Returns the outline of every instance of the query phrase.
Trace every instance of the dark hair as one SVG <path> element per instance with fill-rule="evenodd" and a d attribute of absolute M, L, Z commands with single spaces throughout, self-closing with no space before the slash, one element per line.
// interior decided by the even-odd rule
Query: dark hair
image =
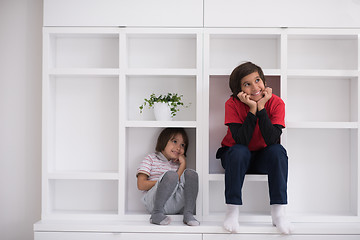
<path fill-rule="evenodd" d="M 185 145 L 184 150 L 184 154 L 186 157 L 186 154 L 188 146 L 188 137 L 184 129 L 182 128 L 165 128 L 159 135 L 157 141 L 156 148 L 154 149 L 158 152 L 160 152 L 164 150 L 169 140 L 173 138 L 175 135 L 180 134 L 182 135 L 184 142 Z"/>
<path fill-rule="evenodd" d="M 265 77 L 261 68 L 251 62 L 246 62 L 236 67 L 232 72 L 229 79 L 229 86 L 233 94 L 230 96 L 236 97 L 237 99 L 237 94 L 242 91 L 241 88 L 241 79 L 246 76 L 252 73 L 257 72 L 258 72 L 259 76 L 262 80 L 265 86 Z"/>

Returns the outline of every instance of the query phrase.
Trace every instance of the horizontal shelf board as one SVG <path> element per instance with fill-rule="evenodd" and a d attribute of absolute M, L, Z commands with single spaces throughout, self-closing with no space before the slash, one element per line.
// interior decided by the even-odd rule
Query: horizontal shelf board
<path fill-rule="evenodd" d="M 295 37 L 291 35 L 299 36 L 297 35 L 312 36 L 331 36 L 331 37 L 335 36 L 344 37 L 345 39 L 350 38 L 357 38 L 357 34 L 360 34 L 360 30 L 358 29 L 343 29 L 337 28 L 339 29 L 334 29 L 322 28 L 324 29 L 317 28 L 311 29 L 313 28 L 288 28 L 287 31 L 287 35 L 288 33 L 289 37 Z"/>
<path fill-rule="evenodd" d="M 359 222 L 360 218 L 357 216 L 352 215 L 348 214 L 349 215 L 343 214 L 344 215 L 337 214 L 339 215 L 323 214 L 299 213 L 299 214 L 291 212 L 291 211 L 288 206 L 287 211 L 287 213 L 291 221 L 295 222 L 312 223 L 325 223 L 323 222 L 330 223 L 348 223 Z"/>
<path fill-rule="evenodd" d="M 88 221 L 90 220 L 79 221 L 71 220 L 67 221 L 53 220 L 43 220 L 34 224 L 34 232 L 51 231 L 91 232 L 115 232 L 150 233 L 182 233 L 186 234 L 193 233 L 206 234 L 229 233 L 223 229 L 223 221 L 215 221 L 200 221 L 200 226 L 194 227 L 185 226 L 182 221 L 174 221 L 169 225 L 160 227 L 156 225 L 152 224 L 147 221 Z M 292 223 L 294 229 L 292 234 L 296 235 L 305 234 L 303 235 L 316 234 L 360 234 L 360 229 L 357 223 Z M 240 223 L 240 234 L 279 234 L 269 219 L 267 222 L 247 223 Z"/>
<path fill-rule="evenodd" d="M 233 69 L 222 69 L 218 68 L 220 69 L 209 69 L 209 75 L 220 76 L 224 76 L 230 75 Z M 279 69 L 263 69 L 264 75 L 269 76 L 280 76 L 281 74 L 281 70 Z"/>
<path fill-rule="evenodd" d="M 267 181 L 267 175 L 266 175 L 249 174 L 245 175 L 245 181 Z M 211 181 L 224 181 L 224 174 L 209 174 L 208 176 L 208 180 Z"/>
<path fill-rule="evenodd" d="M 49 74 L 52 75 L 60 75 L 58 76 L 69 75 L 73 76 L 80 75 L 86 75 L 105 76 L 117 76 L 120 74 L 120 70 L 116 68 L 52 68 L 50 69 L 49 70 Z"/>
<path fill-rule="evenodd" d="M 197 126 L 197 122 L 195 121 L 126 121 L 125 126 L 126 127 L 179 127 L 196 128 Z"/>
<path fill-rule="evenodd" d="M 359 123 L 357 122 L 287 122 L 286 125 L 287 128 L 321 128 L 340 129 L 356 129 L 359 127 Z"/>
<path fill-rule="evenodd" d="M 115 172 L 83 172 L 77 171 L 79 172 L 69 171 L 63 171 L 59 172 L 52 172 L 48 173 L 48 179 L 52 179 L 54 180 L 59 179 L 78 180 L 82 179 L 91 180 L 118 180 L 119 178 L 119 173 Z"/>
<path fill-rule="evenodd" d="M 110 27 L 100 27 L 102 28 L 96 27 L 85 27 L 87 28 L 81 27 L 44 27 L 44 33 L 57 34 L 77 34 L 75 35 L 84 34 L 118 34 L 120 31 L 118 27 L 114 28 Z"/>
<path fill-rule="evenodd" d="M 130 68 L 125 71 L 126 76 L 127 75 L 133 75 L 135 76 L 139 75 L 143 76 L 150 75 L 150 76 L 157 75 L 165 76 L 167 75 L 174 76 L 178 75 L 183 76 L 195 76 L 199 73 L 197 69 L 187 69 L 177 68 L 173 69 L 164 68 L 160 69 L 152 68 L 134 68 Z"/>
<path fill-rule="evenodd" d="M 90 219 L 102 220 L 103 221 L 115 220 L 119 220 L 119 218 L 118 211 L 87 211 L 75 211 L 58 210 L 54 211 L 49 212 L 51 213 L 44 214 L 42 215 L 42 219 L 48 221 L 54 221 L 52 220 L 61 221 L 66 221 L 70 220 L 83 221 Z"/>
<path fill-rule="evenodd" d="M 149 221 L 150 214 L 144 213 L 144 211 L 140 212 L 141 211 L 126 211 L 123 219 L 125 219 L 131 221 L 141 221 L 139 222 L 145 221 Z M 181 221 L 183 220 L 183 216 L 182 214 L 170 215 L 166 215 L 170 217 L 172 221 Z M 200 217 L 196 216 L 195 217 L 200 219 Z"/>
<path fill-rule="evenodd" d="M 290 69 L 292 70 L 288 70 L 287 73 L 288 77 L 357 77 L 359 76 L 359 72 L 356 70 L 320 70 L 322 69 L 317 70 L 297 69 Z"/>
<path fill-rule="evenodd" d="M 183 28 L 179 27 L 180 28 L 125 28 L 126 33 L 131 36 L 132 35 L 140 35 L 140 36 L 144 35 L 145 36 L 154 34 L 154 36 L 158 36 L 159 34 L 163 35 L 167 35 L 171 37 L 171 36 L 175 34 L 186 35 L 193 34 L 202 33 L 203 28 L 190 28 L 192 27 L 187 28 Z"/>
<path fill-rule="evenodd" d="M 77 216 L 84 215 L 104 215 L 111 216 L 118 215 L 118 211 L 116 210 L 52 210 L 50 213 L 50 214 L 55 215 L 79 215 Z"/>
<path fill-rule="evenodd" d="M 243 35 L 260 35 L 259 39 L 262 36 L 273 35 L 280 35 L 283 31 L 283 29 L 277 28 L 204 28 L 204 32 L 215 36 L 219 34 L 224 35 L 232 36 Z"/>

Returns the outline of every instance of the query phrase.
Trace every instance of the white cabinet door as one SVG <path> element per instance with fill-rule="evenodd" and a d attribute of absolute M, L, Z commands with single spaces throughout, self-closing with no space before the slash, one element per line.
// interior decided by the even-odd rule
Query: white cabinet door
<path fill-rule="evenodd" d="M 34 240 L 118 240 L 122 239 L 121 237 L 121 233 L 99 233 L 79 232 L 35 232 L 34 236 Z"/>
<path fill-rule="evenodd" d="M 163 233 L 122 233 L 122 239 L 131 240 L 180 240 L 202 240 L 202 234 L 191 234 Z"/>
<path fill-rule="evenodd" d="M 249 1 L 227 0 L 217 1 L 219 0 L 204 0 L 204 26 L 207 27 L 342 27 L 360 27 L 360 2 L 352 0 L 294 0 L 290 1 L 286 0 L 276 0 L 272 1 L 264 0 Z"/>
<path fill-rule="evenodd" d="M 360 238 L 360 236 L 358 235 L 272 235 L 250 234 L 204 234 L 203 239 L 204 240 L 235 240 L 239 239 L 248 240 L 356 240 Z"/>
<path fill-rule="evenodd" d="M 187 234 L 165 233 L 102 233 L 80 232 L 35 232 L 34 236 L 34 240 L 144 240 L 142 239 L 151 240 L 170 240 L 168 239 L 175 240 L 202 240 L 202 234 Z"/>
<path fill-rule="evenodd" d="M 142 26 L 146 27 L 150 26 L 157 27 L 199 27 L 203 26 L 203 1 L 201 0 L 146 0 L 94 0 L 90 1 L 86 0 L 44 0 L 44 26 Z"/>

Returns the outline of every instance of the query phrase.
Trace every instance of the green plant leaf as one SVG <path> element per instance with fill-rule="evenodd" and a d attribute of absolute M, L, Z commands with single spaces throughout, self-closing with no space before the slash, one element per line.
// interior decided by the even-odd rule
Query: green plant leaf
<path fill-rule="evenodd" d="M 148 105 L 149 108 L 153 108 L 154 107 L 154 103 L 159 102 L 161 102 L 168 103 L 170 107 L 172 117 L 176 116 L 176 111 L 177 113 L 180 109 L 177 107 L 182 106 L 189 107 L 190 103 L 191 104 L 190 102 L 188 106 L 185 106 L 182 100 L 183 95 L 180 95 L 176 93 L 169 93 L 166 95 L 162 95 L 156 96 L 155 93 L 152 93 L 148 99 L 146 98 L 145 97 L 144 102 L 139 108 L 141 114 L 143 111 L 145 106 Z"/>

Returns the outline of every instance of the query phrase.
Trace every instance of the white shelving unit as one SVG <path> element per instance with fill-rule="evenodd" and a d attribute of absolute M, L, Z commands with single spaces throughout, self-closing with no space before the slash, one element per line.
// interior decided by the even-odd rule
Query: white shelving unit
<path fill-rule="evenodd" d="M 281 140 L 289 154 L 289 175 L 288 192 L 289 198 L 288 213 L 294 222 L 327 222 L 336 221 L 359 222 L 359 135 L 358 131 L 359 123 L 359 34 L 358 30 L 320 29 L 258 29 L 236 29 L 211 28 L 204 30 L 204 89 L 206 89 L 204 105 L 208 110 L 209 120 L 205 129 L 209 129 L 204 142 L 204 156 L 210 160 L 204 162 L 204 183 L 209 183 L 204 188 L 204 218 L 210 220 L 218 218 L 218 213 L 223 215 L 225 208 L 223 196 L 215 198 L 213 194 L 224 191 L 223 170 L 219 160 L 215 159 L 215 153 L 226 131 L 223 125 L 224 103 L 231 94 L 228 85 L 228 77 L 234 67 L 244 61 L 252 61 L 261 66 L 267 78 L 267 82 L 286 103 L 286 127 Z M 266 176 L 249 176 L 246 180 L 243 193 L 244 203 L 241 209 L 242 215 L 241 221 L 247 222 L 252 221 L 256 222 L 269 220 L 269 202 Z"/>
<path fill-rule="evenodd" d="M 318 234 L 360 234 L 355 227 L 360 221 L 359 106 L 360 48 L 360 29 L 228 28 L 164 28 L 44 27 L 43 100 L 43 161 L 42 184 L 42 220 L 35 225 L 36 239 L 46 239 L 46 232 L 61 232 L 64 239 L 76 239 L 69 232 L 92 232 L 95 239 L 137 239 L 142 236 L 133 226 L 139 225 L 143 232 L 159 231 L 153 238 L 166 237 L 166 233 L 186 235 L 190 239 L 216 239 L 216 233 L 225 233 L 220 226 L 225 213 L 223 170 L 215 154 L 226 131 L 224 124 L 224 104 L 231 94 L 228 85 L 228 77 L 234 67 L 244 61 L 252 61 L 263 68 L 269 87 L 286 102 L 286 127 L 280 140 L 289 154 L 288 214 L 293 222 L 299 227 L 294 234 L 303 235 L 293 239 L 307 239 L 305 235 Z M 160 131 L 166 127 L 184 127 L 189 135 L 188 167 L 196 169 L 200 177 L 200 186 L 196 209 L 197 218 L 203 223 L 198 229 L 175 225 L 160 229 L 147 223 L 149 216 L 140 200 L 141 194 L 136 187 L 136 169 L 146 154 L 154 151 L 156 139 Z M 277 234 L 271 224 L 266 175 L 247 175 L 243 191 L 244 204 L 241 208 L 241 222 L 245 226 L 242 234 L 260 234 L 259 239 L 265 239 L 263 234 Z M 182 109 L 173 121 L 163 122 L 156 121 L 151 110 L 145 109 L 141 115 L 138 108 L 151 93 L 162 94 L 168 92 L 176 92 L 183 95 L 185 103 L 191 103 L 190 107 Z M 312 228 L 310 223 L 329 224 L 340 222 L 347 226 Z M 99 232 L 127 232 L 116 237 Z M 181 216 L 172 216 L 175 221 L 181 221 Z"/>
<path fill-rule="evenodd" d="M 154 151 L 157 136 L 163 127 L 184 127 L 188 133 L 191 144 L 188 150 L 188 166 L 201 173 L 201 163 L 196 160 L 200 158 L 201 118 L 199 104 L 202 99 L 201 91 L 202 87 L 202 35 L 199 29 L 135 29 L 113 28 L 44 28 L 44 71 L 43 82 L 44 110 L 43 194 L 43 202 L 42 219 L 138 219 L 149 218 L 140 200 L 141 194 L 136 187 L 136 168 L 147 154 Z M 141 115 L 138 108 L 151 93 L 161 94 L 175 92 L 183 95 L 184 102 L 191 106 L 181 110 L 172 122 L 156 122 L 151 110 L 145 109 Z M 197 208 L 197 214 L 201 215 L 201 208 Z"/>

